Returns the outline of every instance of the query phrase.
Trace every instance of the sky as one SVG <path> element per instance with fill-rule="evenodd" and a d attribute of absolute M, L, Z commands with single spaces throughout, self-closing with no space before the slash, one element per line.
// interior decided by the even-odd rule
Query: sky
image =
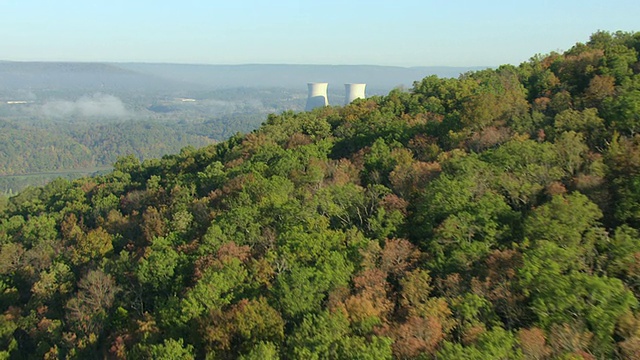
<path fill-rule="evenodd" d="M 595 31 L 640 31 L 640 0 L 539 0 L 535 1 L 407 0 L 382 1 L 374 0 L 299 0 L 183 0 L 179 1 L 147 0 L 0 0 L 0 60 L 15 61 L 136 62 L 211 64 L 332 64 L 412 66 L 497 66 L 503 64 L 519 64 L 538 54 L 567 50 L 578 42 L 586 42 Z"/>

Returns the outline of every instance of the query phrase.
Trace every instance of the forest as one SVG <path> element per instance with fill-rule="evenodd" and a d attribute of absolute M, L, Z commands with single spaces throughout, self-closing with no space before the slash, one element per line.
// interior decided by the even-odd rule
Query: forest
<path fill-rule="evenodd" d="M 71 180 L 59 178 L 42 187 L 29 187 L 11 198 L 0 197 L 0 358 L 13 359 L 484 359 L 640 359 L 640 32 L 598 32 L 564 52 L 538 55 L 521 64 L 465 73 L 457 78 L 425 77 L 408 90 L 394 89 L 386 95 L 360 99 L 347 106 L 267 115 L 259 129 L 199 148 L 187 146 L 178 153 L 141 161 L 135 156 L 119 157 L 107 174 Z"/>
<path fill-rule="evenodd" d="M 43 185 L 59 176 L 71 179 L 107 169 L 121 156 L 134 155 L 142 160 L 156 158 L 179 152 L 181 148 L 188 146 L 200 147 L 227 139 L 239 132 L 247 133 L 257 128 L 268 114 L 302 107 L 304 103 L 304 93 L 299 94 L 287 89 L 273 88 L 264 89 L 230 88 L 215 90 L 176 90 L 172 88 L 163 91 L 144 89 L 138 93 L 130 89 L 114 91 L 109 94 L 97 93 L 90 96 L 81 94 L 92 91 L 84 88 L 76 89 L 73 84 L 53 93 L 47 90 L 34 90 L 27 94 L 21 90 L 0 92 L 0 193 L 13 194 L 30 185 Z M 31 104 L 5 105 L 2 100 L 20 96 L 36 98 Z M 191 96 L 195 98 L 193 102 L 181 102 L 179 96 Z"/>

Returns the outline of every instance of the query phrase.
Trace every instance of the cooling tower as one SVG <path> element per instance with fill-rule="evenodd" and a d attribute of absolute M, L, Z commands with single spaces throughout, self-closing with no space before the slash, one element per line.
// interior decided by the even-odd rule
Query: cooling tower
<path fill-rule="evenodd" d="M 328 83 L 308 83 L 308 97 L 305 109 L 305 111 L 309 111 L 315 108 L 319 107 L 323 107 L 328 105 L 328 101 L 327 94 Z"/>
<path fill-rule="evenodd" d="M 345 85 L 345 93 L 346 91 L 345 100 L 345 105 L 347 105 L 356 99 L 361 98 L 365 98 L 365 90 L 366 84 L 362 83 L 350 83 Z"/>

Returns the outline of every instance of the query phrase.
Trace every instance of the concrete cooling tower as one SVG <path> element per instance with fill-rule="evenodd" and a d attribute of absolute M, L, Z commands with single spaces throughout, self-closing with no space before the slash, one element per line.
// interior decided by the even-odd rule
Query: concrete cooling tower
<path fill-rule="evenodd" d="M 315 108 L 319 107 L 323 107 L 328 105 L 328 101 L 327 94 L 328 83 L 308 83 L 308 97 L 305 109 L 305 111 L 309 111 Z"/>
<path fill-rule="evenodd" d="M 349 83 L 345 85 L 345 105 L 347 105 L 356 99 L 361 98 L 365 98 L 365 90 L 366 84 L 362 83 Z"/>

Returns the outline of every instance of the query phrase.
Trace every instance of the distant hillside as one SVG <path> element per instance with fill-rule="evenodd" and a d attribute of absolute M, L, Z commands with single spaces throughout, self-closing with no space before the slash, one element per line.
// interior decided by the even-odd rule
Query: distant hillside
<path fill-rule="evenodd" d="M 85 90 L 98 91 L 117 91 L 128 90 L 132 91 L 161 89 L 198 88 L 195 84 L 186 84 L 152 75 L 130 70 L 110 64 L 96 63 L 50 62 L 10 62 L 1 61 L 0 66 L 0 90 L 13 90 L 28 89 L 33 91 L 40 90 L 66 90 L 81 91 Z"/>
<path fill-rule="evenodd" d="M 51 126 L 38 127 L 0 120 L 0 176 L 80 169 L 109 166 L 120 156 L 132 154 L 141 159 L 158 158 L 169 153 L 174 153 L 189 144 L 200 147 L 214 142 L 210 138 L 194 134 L 191 128 L 186 129 L 178 124 L 172 126 L 144 121 L 100 124 L 76 124 L 72 127 L 61 129 Z M 0 192 L 7 190 L 0 187 Z"/>
<path fill-rule="evenodd" d="M 114 64 L 122 68 L 169 79 L 196 83 L 217 88 L 242 86 L 247 87 L 303 87 L 308 82 L 329 82 L 331 86 L 342 87 L 344 83 L 357 82 L 367 83 L 370 89 L 390 91 L 394 87 L 401 86 L 410 87 L 415 80 L 431 75 L 436 75 L 440 77 L 455 77 L 469 71 L 483 69 L 487 67 L 403 67 L 364 65 L 300 65 L 278 64 L 217 65 L 159 64 L 141 63 Z"/>
<path fill-rule="evenodd" d="M 300 88 L 306 90 L 305 83 L 315 81 L 330 82 L 330 91 L 338 89 L 342 90 L 343 83 L 356 82 L 368 83 L 368 89 L 381 94 L 398 86 L 410 87 L 415 80 L 431 75 L 442 77 L 456 77 L 461 73 L 484 68 L 482 67 L 415 67 L 409 68 L 386 66 L 356 65 L 267 65 L 263 64 L 243 65 L 198 65 L 176 64 L 124 63 L 23 62 L 10 62 L 0 61 L 0 91 L 25 89 L 34 90 L 116 91 L 197 90 L 244 87 L 255 88 Z"/>

